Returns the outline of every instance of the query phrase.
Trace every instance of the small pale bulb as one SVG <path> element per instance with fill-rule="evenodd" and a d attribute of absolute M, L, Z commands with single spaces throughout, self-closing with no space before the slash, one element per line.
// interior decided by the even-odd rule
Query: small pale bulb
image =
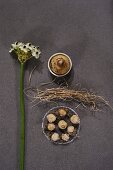
<path fill-rule="evenodd" d="M 58 124 L 59 128 L 62 129 L 66 129 L 67 125 L 67 124 L 64 120 L 60 120 Z"/>
<path fill-rule="evenodd" d="M 55 125 L 53 123 L 49 123 L 48 125 L 48 129 L 49 131 L 53 131 L 55 129 Z"/>
<path fill-rule="evenodd" d="M 51 123 L 55 121 L 56 120 L 56 116 L 54 114 L 51 114 L 47 115 L 47 120 Z"/>
<path fill-rule="evenodd" d="M 73 124 L 79 124 L 80 122 L 80 120 L 78 116 L 77 115 L 73 115 L 70 119 Z"/>
<path fill-rule="evenodd" d="M 68 126 L 67 131 L 69 133 L 73 133 L 75 129 L 74 126 Z"/>
<path fill-rule="evenodd" d="M 67 134 L 62 134 L 62 140 L 67 141 L 69 140 L 69 135 Z"/>
<path fill-rule="evenodd" d="M 51 137 L 51 140 L 54 141 L 58 141 L 60 138 L 58 133 L 53 133 Z"/>

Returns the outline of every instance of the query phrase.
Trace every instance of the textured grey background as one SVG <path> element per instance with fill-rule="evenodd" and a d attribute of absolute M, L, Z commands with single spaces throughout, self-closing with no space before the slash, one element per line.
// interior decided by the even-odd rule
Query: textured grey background
<path fill-rule="evenodd" d="M 50 56 L 56 52 L 64 52 L 71 56 L 73 63 L 73 73 L 70 78 L 69 81 L 70 86 L 74 87 L 76 83 L 80 83 L 82 87 L 93 90 L 96 93 L 106 97 L 110 102 L 113 107 L 113 0 L 107 0 L 48 0 L 9 0 L 11 1 L 1 0 L 0 3 L 0 170 L 18 170 L 18 155 L 19 133 L 19 65 L 17 61 L 12 58 L 8 52 L 11 43 L 17 40 L 26 42 L 30 41 L 35 44 L 40 46 L 42 50 L 42 55 L 37 69 L 34 73 L 32 79 L 32 85 L 38 87 L 43 82 L 47 82 L 51 80 L 47 67 L 47 61 Z M 55 146 L 48 141 L 42 133 L 41 126 L 42 119 L 46 111 L 56 104 L 49 104 L 37 106 L 32 109 L 30 104 L 26 98 L 26 155 L 25 164 L 26 170 L 107 170 L 113 170 L 113 113 L 109 108 L 103 109 L 103 112 L 98 112 L 93 115 L 88 111 L 80 107 L 78 110 L 81 120 L 81 124 L 80 139 L 66 146 Z M 31 61 L 26 65 L 25 80 L 25 85 L 27 85 L 29 74 L 35 64 Z M 74 110 L 76 105 L 75 103 L 58 103 L 59 106 L 61 104 L 71 106 Z"/>

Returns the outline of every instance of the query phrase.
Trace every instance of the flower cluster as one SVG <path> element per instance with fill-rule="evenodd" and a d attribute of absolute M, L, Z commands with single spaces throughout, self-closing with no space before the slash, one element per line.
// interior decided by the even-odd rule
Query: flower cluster
<path fill-rule="evenodd" d="M 30 43 L 27 43 L 25 44 L 21 42 L 16 42 L 12 44 L 11 47 L 11 48 L 9 52 L 12 53 L 10 52 L 15 52 L 18 57 L 18 60 L 22 63 L 26 62 L 26 61 L 32 57 L 35 57 L 37 60 L 39 57 L 39 56 L 41 53 L 39 46 L 37 47 Z"/>

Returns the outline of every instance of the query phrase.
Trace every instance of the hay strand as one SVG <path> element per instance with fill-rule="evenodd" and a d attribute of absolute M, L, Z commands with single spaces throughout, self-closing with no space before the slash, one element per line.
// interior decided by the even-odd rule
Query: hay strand
<path fill-rule="evenodd" d="M 43 90 L 30 88 L 25 90 L 25 94 L 29 97 L 34 104 L 35 101 L 37 105 L 38 104 L 42 102 L 52 102 L 59 100 L 68 101 L 72 100 L 77 102 L 85 107 L 89 107 L 93 110 L 97 110 L 101 104 L 104 104 L 108 106 L 112 109 L 113 109 L 110 105 L 108 101 L 107 101 L 101 96 L 99 96 L 87 91 L 88 90 L 77 90 L 69 89 L 65 87 L 60 87 L 56 88 L 50 88 Z"/>

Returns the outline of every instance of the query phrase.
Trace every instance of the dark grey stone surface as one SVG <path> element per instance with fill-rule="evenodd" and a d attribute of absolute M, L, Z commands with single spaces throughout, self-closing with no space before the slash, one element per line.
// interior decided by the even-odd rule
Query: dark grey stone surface
<path fill-rule="evenodd" d="M 38 87 L 43 82 L 47 82 L 51 80 L 47 67 L 47 62 L 49 57 L 56 52 L 63 52 L 71 56 L 73 63 L 73 73 L 69 80 L 69 85 L 73 87 L 78 83 L 80 83 L 82 88 L 92 89 L 95 92 L 105 97 L 111 104 L 113 106 L 113 0 L 97 0 L 93 1 L 89 0 L 45 0 L 47 1 L 39 0 L 9 0 L 11 1 L 1 0 L 0 3 L 0 170 L 18 170 L 18 156 L 19 134 L 19 82 L 19 65 L 17 61 L 12 58 L 8 52 L 11 43 L 17 40 L 26 42 L 30 41 L 35 44 L 40 46 L 42 50 L 42 55 L 40 59 L 39 67 L 35 71 L 32 78 L 32 85 Z M 45 137 L 42 132 L 41 125 L 43 116 L 51 107 L 62 104 L 75 108 L 77 104 L 71 103 L 45 104 L 31 108 L 31 105 L 26 98 L 26 155 L 25 164 L 26 170 L 107 170 L 113 170 L 113 112 L 109 109 L 103 109 L 103 112 L 96 112 L 94 117 L 88 110 L 81 107 L 76 111 L 80 115 L 81 121 L 80 141 L 79 139 L 66 146 L 57 146 L 50 143 Z M 29 74 L 35 64 L 30 60 L 26 67 L 25 78 L 25 86 L 27 85 Z"/>

